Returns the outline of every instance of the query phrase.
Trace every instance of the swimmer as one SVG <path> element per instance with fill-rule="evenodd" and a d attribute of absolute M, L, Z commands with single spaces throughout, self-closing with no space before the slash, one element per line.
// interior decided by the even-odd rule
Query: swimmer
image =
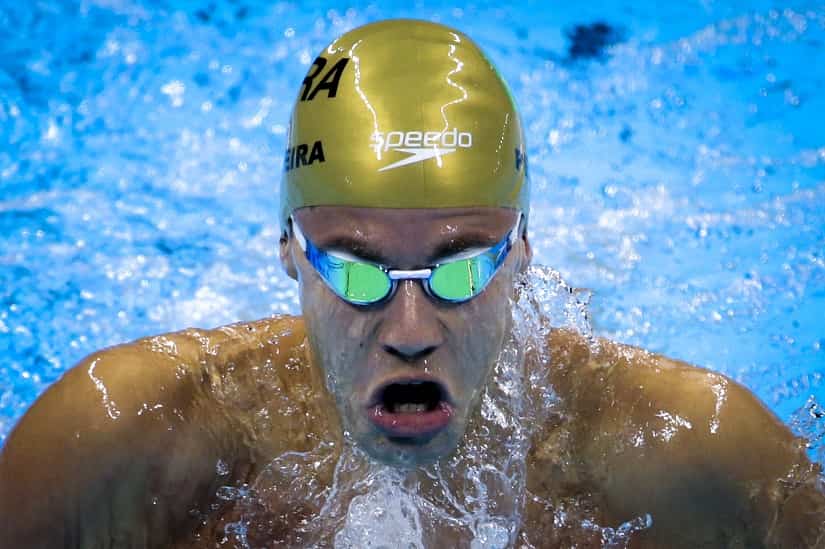
<path fill-rule="evenodd" d="M 514 330 L 512 310 L 530 263 L 528 162 L 523 127 L 505 83 L 478 47 L 463 33 L 427 21 L 395 20 L 366 25 L 342 36 L 321 51 L 301 83 L 289 128 L 282 175 L 280 261 L 299 286 L 302 316 L 282 316 L 209 330 L 190 329 L 113 347 L 87 357 L 45 392 L 18 423 L 0 454 L 0 548 L 243 546 L 230 535 L 243 498 L 225 495 L 257 491 L 267 520 L 245 526 L 247 547 L 302 546 L 319 510 L 317 501 L 295 501 L 297 488 L 329 496 L 335 471 L 323 460 L 288 483 L 272 462 L 325 449 L 335 455 L 353 447 L 376 463 L 409 473 L 464 452 L 497 361 Z M 516 547 L 599 547 L 592 524 L 613 528 L 642 516 L 647 523 L 630 537 L 630 547 L 825 547 L 825 503 L 818 465 L 806 458 L 805 445 L 747 390 L 725 376 L 627 346 L 558 327 L 546 329 L 546 355 L 519 348 L 534 371 L 545 371 L 555 395 L 555 412 L 530 430 L 519 524 L 507 539 Z M 454 532 L 429 544 L 440 547 L 469 547 L 471 541 Z M 321 532 L 324 547 L 335 534 Z M 559 520 L 562 511 L 581 520 Z"/>

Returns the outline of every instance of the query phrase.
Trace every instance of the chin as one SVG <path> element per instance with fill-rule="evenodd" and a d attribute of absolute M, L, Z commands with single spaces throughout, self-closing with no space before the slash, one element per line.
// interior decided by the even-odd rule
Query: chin
<path fill-rule="evenodd" d="M 432 463 L 451 454 L 457 448 L 461 435 L 455 433 L 449 428 L 426 440 L 394 440 L 386 435 L 370 430 L 355 438 L 357 446 L 364 451 L 374 460 L 384 464 L 402 468 L 411 468 Z"/>

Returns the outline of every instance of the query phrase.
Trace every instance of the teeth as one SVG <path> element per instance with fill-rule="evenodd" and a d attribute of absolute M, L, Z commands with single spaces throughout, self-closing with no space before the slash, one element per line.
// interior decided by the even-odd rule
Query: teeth
<path fill-rule="evenodd" d="M 395 413 L 410 413 L 425 412 L 427 409 L 427 405 L 422 403 L 405 403 L 401 404 L 397 404 L 395 407 Z"/>

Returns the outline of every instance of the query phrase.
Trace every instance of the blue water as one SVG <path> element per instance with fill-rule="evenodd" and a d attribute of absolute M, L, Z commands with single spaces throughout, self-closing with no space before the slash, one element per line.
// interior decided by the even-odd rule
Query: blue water
<path fill-rule="evenodd" d="M 726 373 L 751 388 L 786 421 L 813 395 L 825 401 L 825 184 L 825 63 L 825 4 L 813 2 L 614 1 L 550 6 L 544 2 L 450 4 L 437 2 L 362 4 L 105 0 L 18 2 L 0 0 L 0 443 L 37 395 L 82 357 L 98 349 L 146 335 L 194 326 L 209 327 L 298 309 L 295 284 L 281 272 L 277 259 L 278 181 L 288 113 L 299 84 L 314 54 L 337 34 L 369 21 L 397 16 L 437 20 L 465 30 L 490 54 L 513 89 L 527 128 L 534 187 L 530 232 L 538 262 L 557 268 L 571 284 L 592 290 L 591 310 L 595 332 Z M 602 44 L 571 39 L 588 35 L 599 21 L 609 26 Z"/>

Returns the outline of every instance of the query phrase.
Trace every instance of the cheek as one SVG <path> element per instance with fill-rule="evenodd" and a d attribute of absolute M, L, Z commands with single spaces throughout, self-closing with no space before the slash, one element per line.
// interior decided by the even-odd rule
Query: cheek
<path fill-rule="evenodd" d="M 307 334 L 318 359 L 323 367 L 328 370 L 330 365 L 336 363 L 334 353 L 341 350 L 337 343 L 342 332 L 345 328 L 341 321 L 340 300 L 325 287 L 318 277 L 306 272 L 305 268 L 298 267 L 302 314 L 307 327 Z"/>
<path fill-rule="evenodd" d="M 307 333 L 315 356 L 320 366 L 328 376 L 334 377 L 336 390 L 346 390 L 353 385 L 356 369 L 352 366 L 359 363 L 359 354 L 366 347 L 363 343 L 369 328 L 366 317 L 332 293 L 317 276 L 299 269 L 299 278 L 302 312 L 307 328 Z"/>
<path fill-rule="evenodd" d="M 508 276 L 497 276 L 481 295 L 462 306 L 456 308 L 456 327 L 460 334 L 460 345 L 462 378 L 476 390 L 483 384 L 502 347 L 510 317 L 510 305 L 509 298 L 512 281 Z M 498 275 L 505 275 L 509 273 L 502 272 Z"/>

